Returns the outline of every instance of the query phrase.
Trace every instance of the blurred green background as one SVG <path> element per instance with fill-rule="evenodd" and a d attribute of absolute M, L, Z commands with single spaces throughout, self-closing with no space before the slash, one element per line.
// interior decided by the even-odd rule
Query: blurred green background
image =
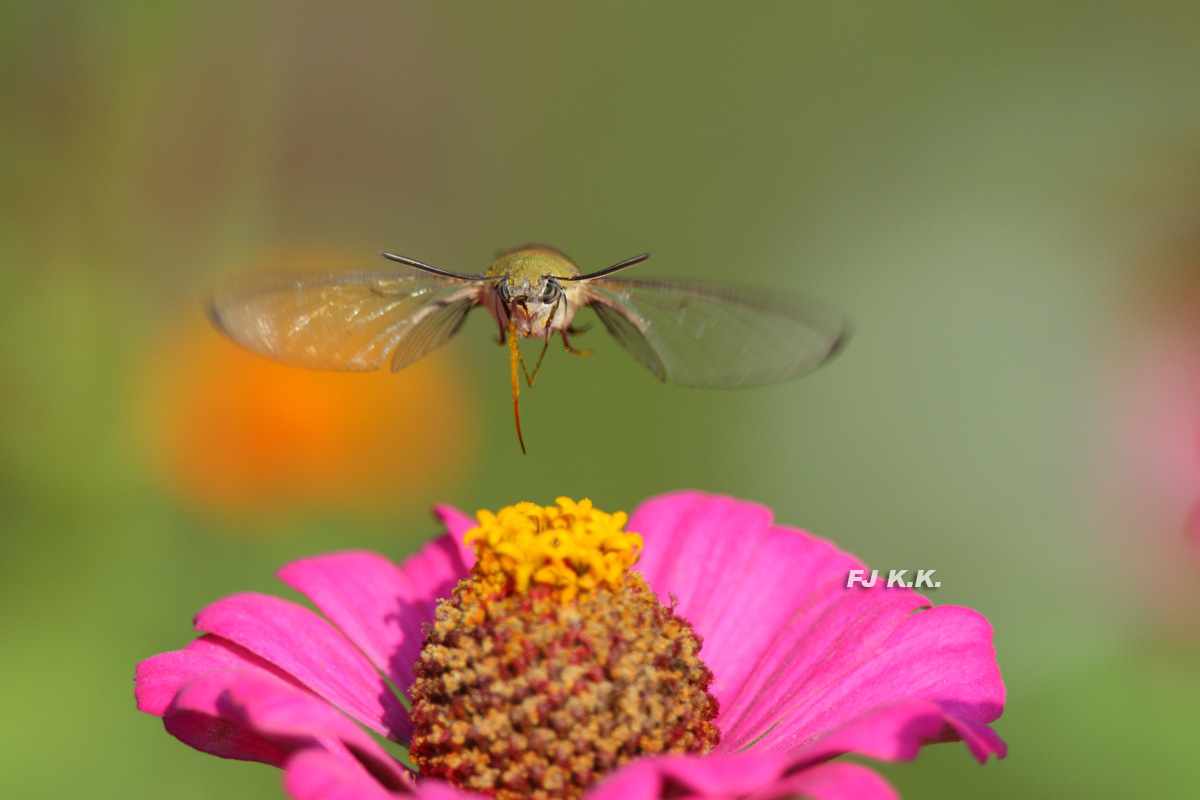
<path fill-rule="evenodd" d="M 1200 568 L 1184 527 L 1200 489 L 1200 8 L 1193 3 L 646 4 L 636 7 L 505 4 L 92 2 L 6 3 L 0 16 L 0 789 L 6 797 L 282 797 L 277 770 L 196 754 L 134 709 L 131 678 L 137 660 L 187 643 L 194 611 L 237 589 L 283 592 L 272 572 L 289 558 L 360 546 L 401 558 L 438 531 L 428 512 L 433 501 L 474 509 L 570 494 L 615 511 L 672 488 L 695 487 L 753 499 L 882 568 L 937 568 L 936 602 L 970 605 L 990 618 L 1010 701 L 996 728 L 1011 746 L 1009 759 L 979 768 L 959 744 L 927 748 L 915 763 L 880 767 L 906 797 L 1200 797 Z M 652 250 L 639 274 L 728 280 L 813 293 L 846 312 L 857 332 L 845 354 L 803 381 L 747 392 L 705 392 L 662 385 L 598 330 L 578 340 L 598 353 L 581 360 L 552 349 L 537 387 L 522 394 L 528 457 L 514 442 L 505 357 L 482 313 L 436 356 L 395 376 L 310 376 L 245 357 L 204 325 L 199 299 L 219 276 L 281 263 L 372 268 L 385 248 L 455 270 L 480 271 L 499 250 L 528 241 L 553 243 L 589 271 Z"/>

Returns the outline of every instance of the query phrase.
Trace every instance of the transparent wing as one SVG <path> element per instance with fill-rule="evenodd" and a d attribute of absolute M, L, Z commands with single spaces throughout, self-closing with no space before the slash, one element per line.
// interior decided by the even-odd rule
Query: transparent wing
<path fill-rule="evenodd" d="M 733 388 L 763 385 L 791 379 L 814 369 L 839 351 L 850 335 L 846 322 L 835 312 L 807 298 L 791 297 L 770 291 L 727 285 L 647 279 L 598 279 L 587 284 L 587 300 L 611 334 L 660 379 L 687 386 L 709 388 Z"/>
<path fill-rule="evenodd" d="M 474 290 L 470 295 L 446 302 L 438 301 L 433 310 L 419 319 L 399 341 L 391 358 L 391 370 L 395 372 L 411 364 L 445 342 L 454 335 L 465 320 L 468 311 L 476 304 L 476 294 Z"/>
<path fill-rule="evenodd" d="M 415 271 L 388 270 L 372 272 L 313 274 L 259 274 L 233 282 L 215 291 L 209 302 L 209 313 L 214 325 L 232 340 L 251 351 L 286 364 L 324 370 L 368 371 L 378 369 L 391 357 L 393 370 L 406 366 L 445 342 L 457 329 L 480 295 L 481 284 L 441 277 Z"/>

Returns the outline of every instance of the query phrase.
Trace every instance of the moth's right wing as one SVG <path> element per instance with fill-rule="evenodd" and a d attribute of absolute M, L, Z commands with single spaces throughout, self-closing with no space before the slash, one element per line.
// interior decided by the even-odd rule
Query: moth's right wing
<path fill-rule="evenodd" d="M 235 280 L 217 289 L 208 301 L 208 313 L 214 325 L 230 339 L 250 351 L 285 364 L 323 370 L 375 371 L 390 359 L 393 371 L 409 365 L 448 340 L 459 328 L 471 308 L 479 303 L 486 288 L 483 283 L 458 280 L 415 271 L 382 270 L 370 272 L 306 273 L 262 273 Z"/>

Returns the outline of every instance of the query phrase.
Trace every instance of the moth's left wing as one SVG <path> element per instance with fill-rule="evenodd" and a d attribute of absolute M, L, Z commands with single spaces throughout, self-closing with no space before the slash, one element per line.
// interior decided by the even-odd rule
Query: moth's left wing
<path fill-rule="evenodd" d="M 586 283 L 585 302 L 590 304 L 611 334 L 660 379 L 686 386 L 709 388 L 734 388 L 765 385 L 793 378 L 811 371 L 838 352 L 848 339 L 849 327 L 839 314 L 810 299 L 770 291 L 722 284 L 648 279 L 597 279 Z"/>

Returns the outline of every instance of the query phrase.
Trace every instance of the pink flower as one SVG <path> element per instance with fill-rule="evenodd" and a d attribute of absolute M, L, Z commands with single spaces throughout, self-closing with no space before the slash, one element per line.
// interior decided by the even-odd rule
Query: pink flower
<path fill-rule="evenodd" d="M 693 794 L 716 798 L 888 798 L 896 794 L 880 776 L 860 764 L 831 760 L 848 752 L 885 760 L 913 759 L 924 744 L 961 740 L 980 763 L 1007 750 L 989 724 L 1001 715 L 1005 695 L 986 619 L 968 607 L 936 606 L 909 588 L 847 587 L 848 574 L 864 565 L 831 544 L 799 530 L 775 525 L 767 508 L 730 498 L 683 492 L 650 499 L 635 512 L 626 527 L 641 534 L 645 544 L 637 568 L 655 594 L 704 639 L 700 655 L 714 676 L 709 690 L 719 703 L 719 742 L 708 755 L 644 756 L 622 766 L 586 792 L 588 800 L 656 798 Z M 286 791 L 299 800 L 416 796 L 428 800 L 476 797 L 446 782 L 416 776 L 355 723 L 404 746 L 412 740 L 414 724 L 393 686 L 408 694 L 421 648 L 440 598 L 448 597 L 475 559 L 461 539 L 477 522 L 452 508 L 436 509 L 450 532 L 399 565 L 371 552 L 341 552 L 294 562 L 281 569 L 280 579 L 309 598 L 325 617 L 292 602 L 250 592 L 225 598 L 199 612 L 194 625 L 203 635 L 183 650 L 160 654 L 138 665 L 135 691 L 139 709 L 161 717 L 168 732 L 199 750 L 227 758 L 258 761 L 284 768 Z"/>

